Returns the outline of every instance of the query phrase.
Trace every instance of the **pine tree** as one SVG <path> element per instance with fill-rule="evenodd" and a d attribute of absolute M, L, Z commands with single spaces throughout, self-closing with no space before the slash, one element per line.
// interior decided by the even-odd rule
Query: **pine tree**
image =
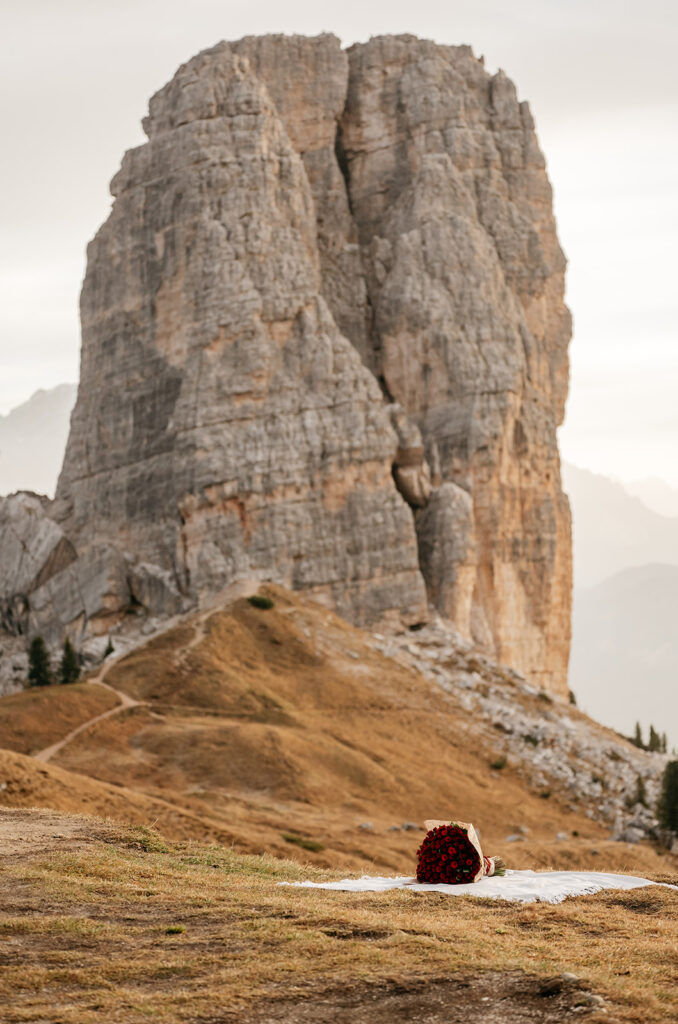
<path fill-rule="evenodd" d="M 666 829 L 678 832 L 678 760 L 673 760 L 666 765 L 662 778 L 660 797 L 657 808 L 657 815 L 660 825 Z"/>
<path fill-rule="evenodd" d="M 75 682 L 78 678 L 80 674 L 80 667 L 77 655 L 69 639 L 67 637 L 64 643 L 62 656 L 59 669 L 59 683 L 64 684 L 69 684 Z"/>
<path fill-rule="evenodd" d="M 30 686 L 44 686 L 53 683 L 49 655 L 44 640 L 41 636 L 35 636 L 31 643 L 29 650 L 29 669 L 28 678 Z"/>
<path fill-rule="evenodd" d="M 664 731 L 661 738 L 661 752 L 665 754 L 667 751 L 667 735 Z"/>
<path fill-rule="evenodd" d="M 644 749 L 644 745 L 640 723 L 636 721 L 633 743 L 639 748 Z"/>
<path fill-rule="evenodd" d="M 651 723 L 650 727 L 649 738 L 647 749 L 652 752 L 659 752 L 661 749 L 661 739 Z"/>

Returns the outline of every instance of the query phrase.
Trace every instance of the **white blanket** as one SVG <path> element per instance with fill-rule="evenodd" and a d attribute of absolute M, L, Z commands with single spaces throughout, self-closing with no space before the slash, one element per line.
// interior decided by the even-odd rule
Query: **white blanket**
<path fill-rule="evenodd" d="M 508 870 L 505 876 L 484 877 L 477 883 L 451 885 L 445 884 L 420 884 L 412 877 L 382 877 L 364 876 L 358 879 L 346 879 L 335 882 L 312 882 L 278 883 L 283 885 L 355 892 L 376 892 L 397 889 L 406 889 L 416 892 L 438 892 L 450 895 L 464 895 L 529 903 L 537 901 L 555 904 L 561 902 L 568 897 L 595 893 L 604 889 L 627 890 L 657 884 L 678 891 L 678 886 L 652 882 L 647 879 L 628 875 L 597 872 L 558 871 L 548 872 L 536 872 L 529 870 Z"/>

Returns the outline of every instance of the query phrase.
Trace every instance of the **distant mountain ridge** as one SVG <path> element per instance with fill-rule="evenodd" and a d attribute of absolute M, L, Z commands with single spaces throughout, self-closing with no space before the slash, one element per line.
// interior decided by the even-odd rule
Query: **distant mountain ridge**
<path fill-rule="evenodd" d="M 631 733 L 634 721 L 639 719 L 645 731 L 651 722 L 661 732 L 667 731 L 670 746 L 678 744 L 678 566 L 652 564 L 625 569 L 591 589 L 575 591 L 573 607 L 573 641 L 569 676 L 570 684 L 586 713 L 627 734 Z"/>
<path fill-rule="evenodd" d="M 678 744 L 678 641 L 678 518 L 659 514 L 626 490 L 626 486 L 607 477 L 564 463 L 563 470 L 564 487 L 569 496 L 573 515 L 573 553 L 574 575 L 572 643 L 568 682 L 582 708 L 589 714 L 628 735 L 639 720 L 646 734 L 650 723 L 668 735 L 670 745 Z M 660 490 L 670 492 L 670 487 L 660 480 Z"/>
<path fill-rule="evenodd" d="M 70 414 L 75 401 L 77 386 L 71 383 L 64 383 L 47 390 L 39 389 L 25 402 L 0 417 L 0 494 L 8 494 L 18 490 L 29 490 L 53 496 L 61 465 L 69 427 Z"/>
<path fill-rule="evenodd" d="M 678 516 L 678 488 L 670 485 L 663 479 L 656 477 L 649 477 L 643 479 L 624 483 L 625 489 L 632 495 L 641 499 L 650 509 L 664 516 Z"/>
<path fill-rule="evenodd" d="M 655 563 L 678 566 L 678 517 L 667 517 L 652 510 L 639 498 L 628 493 L 625 486 L 599 474 L 563 463 L 563 486 L 570 499 L 573 517 L 573 557 L 575 590 L 598 585 L 604 580 L 627 568 L 645 566 Z"/>

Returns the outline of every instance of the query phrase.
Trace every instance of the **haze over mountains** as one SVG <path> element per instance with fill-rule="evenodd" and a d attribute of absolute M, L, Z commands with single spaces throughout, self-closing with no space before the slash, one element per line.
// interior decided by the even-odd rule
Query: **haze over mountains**
<path fill-rule="evenodd" d="M 678 565 L 678 517 L 667 517 L 652 510 L 639 498 L 629 494 L 624 485 L 601 475 L 564 463 L 563 468 L 564 489 L 570 498 L 573 514 L 573 544 L 574 586 L 576 590 L 594 586 L 623 569 L 656 563 Z"/>
<path fill-rule="evenodd" d="M 648 477 L 643 479 L 629 482 L 624 484 L 625 489 L 631 494 L 639 498 L 652 510 L 666 516 L 678 516 L 678 488 L 673 487 L 659 477 Z"/>
<path fill-rule="evenodd" d="M 563 464 L 564 487 L 570 498 L 573 511 L 573 560 L 574 564 L 573 635 L 569 672 L 570 685 L 584 711 L 629 735 L 637 719 L 647 733 L 650 722 L 668 735 L 670 743 L 678 744 L 678 641 L 675 624 L 678 620 L 678 518 L 659 514 L 617 482 L 586 470 Z M 671 488 L 660 481 L 650 491 L 669 500 Z M 634 484 L 636 490 L 643 489 L 643 484 Z"/>
<path fill-rule="evenodd" d="M 13 409 L 5 416 L 0 415 L 0 494 L 8 494 L 18 490 L 30 490 L 53 496 L 67 438 L 70 415 L 75 399 L 77 388 L 75 384 L 65 383 L 48 390 L 39 389 L 25 402 Z"/>
<path fill-rule="evenodd" d="M 646 740 L 649 723 L 668 736 L 670 746 L 678 745 L 678 635 L 676 628 L 678 613 L 678 566 L 651 564 L 625 569 L 590 589 L 575 589 L 573 605 L 573 637 L 569 678 L 579 703 L 588 714 L 628 735 L 632 733 L 634 722 L 640 720 Z"/>

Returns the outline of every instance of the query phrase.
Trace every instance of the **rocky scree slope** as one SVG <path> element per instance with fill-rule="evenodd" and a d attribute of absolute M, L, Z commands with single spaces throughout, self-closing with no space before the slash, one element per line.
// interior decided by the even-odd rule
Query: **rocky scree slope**
<path fill-rule="evenodd" d="M 128 152 L 112 183 L 113 211 L 90 245 L 81 302 L 83 340 L 79 391 L 55 503 L 37 508 L 23 495 L 3 500 L 0 522 L 5 547 L 15 545 L 15 521 L 26 513 L 42 539 L 32 579 L 21 548 L 0 587 L 1 618 L 10 629 L 54 636 L 105 633 L 133 608 L 168 616 L 203 601 L 237 577 L 270 579 L 309 593 L 358 624 L 426 620 L 428 601 L 469 640 L 555 694 L 566 694 L 571 563 L 569 507 L 561 488 L 556 433 L 565 406 L 570 318 L 563 301 L 565 261 L 557 241 L 549 183 L 529 110 L 503 72 L 490 76 L 468 47 L 444 47 L 409 36 L 376 38 L 343 51 L 334 36 L 312 38 L 273 36 L 222 43 L 192 59 L 150 100 L 146 144 Z"/>
<path fill-rule="evenodd" d="M 666 840 L 654 812 L 659 795 L 662 775 L 669 756 L 638 749 L 629 740 L 592 720 L 574 707 L 555 702 L 546 690 L 538 690 L 515 670 L 495 664 L 473 648 L 444 621 L 434 618 L 425 629 L 413 633 L 375 634 L 373 648 L 428 677 L 464 710 L 458 727 L 486 750 L 493 750 L 495 777 L 508 766 L 518 769 L 519 774 L 547 800 L 557 793 L 569 808 L 610 826 L 612 839 L 634 843 L 646 838 Z M 637 801 L 639 786 L 644 794 L 642 802 Z M 524 837 L 519 833 L 511 837 L 516 841 Z"/>

